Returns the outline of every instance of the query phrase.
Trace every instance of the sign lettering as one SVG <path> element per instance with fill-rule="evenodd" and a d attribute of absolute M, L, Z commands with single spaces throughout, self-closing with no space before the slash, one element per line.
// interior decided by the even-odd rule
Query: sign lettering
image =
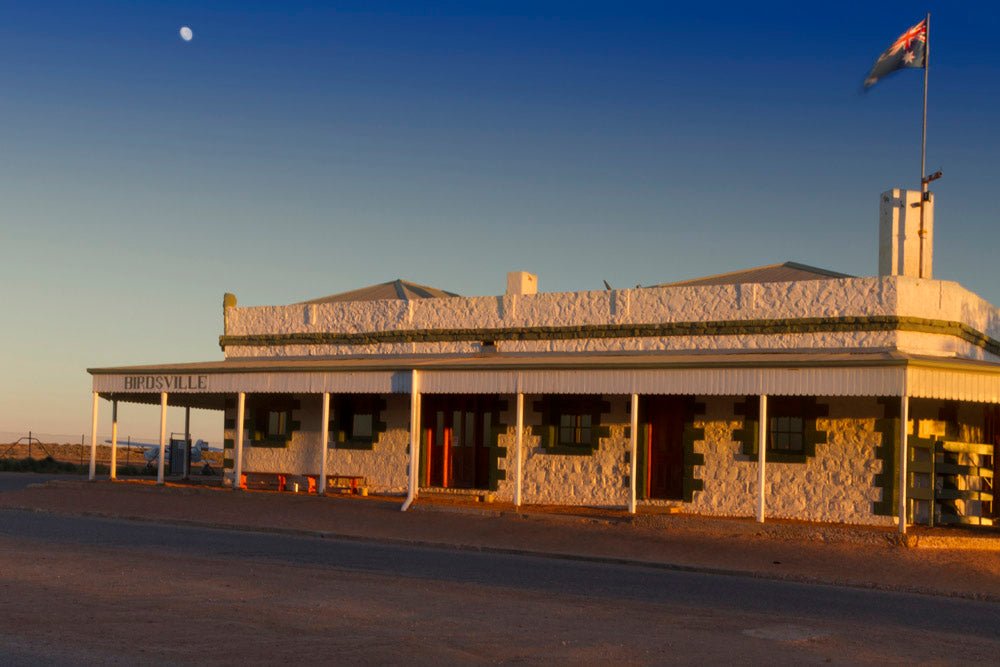
<path fill-rule="evenodd" d="M 208 390 L 208 375 L 131 375 L 124 378 L 124 391 L 154 391 L 159 392 Z"/>

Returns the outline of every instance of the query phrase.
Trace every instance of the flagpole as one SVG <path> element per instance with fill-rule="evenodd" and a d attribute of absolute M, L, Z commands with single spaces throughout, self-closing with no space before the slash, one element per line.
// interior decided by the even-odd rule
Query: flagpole
<path fill-rule="evenodd" d="M 924 205 L 928 198 L 928 182 L 926 178 L 926 147 L 927 125 L 927 109 L 928 87 L 930 55 L 930 14 L 928 11 L 925 20 L 924 79 L 921 148 L 921 171 L 920 175 L 921 195 L 919 237 L 919 277 L 924 278 L 924 240 L 925 236 L 924 211 Z"/>

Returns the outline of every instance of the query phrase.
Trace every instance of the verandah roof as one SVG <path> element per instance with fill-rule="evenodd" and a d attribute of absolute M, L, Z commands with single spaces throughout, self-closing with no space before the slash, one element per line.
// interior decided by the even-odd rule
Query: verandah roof
<path fill-rule="evenodd" d="M 236 393 L 410 393 L 412 370 L 420 371 L 422 393 L 528 394 L 551 393 L 578 394 L 663 394 L 740 396 L 753 394 L 839 396 L 906 396 L 1000 403 L 1000 364 L 907 355 L 892 351 L 855 353 L 846 350 L 820 353 L 656 353 L 623 355 L 614 353 L 523 355 L 481 354 L 458 357 L 426 355 L 376 359 L 364 358 L 256 359 L 92 369 L 94 391 L 109 399 L 158 404 L 161 390 L 171 394 L 170 404 L 222 409 L 226 397 Z"/>

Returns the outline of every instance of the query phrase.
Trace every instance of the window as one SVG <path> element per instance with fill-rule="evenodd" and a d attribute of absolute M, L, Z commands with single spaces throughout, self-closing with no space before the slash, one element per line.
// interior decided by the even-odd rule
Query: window
<path fill-rule="evenodd" d="M 289 420 L 288 412 L 284 411 L 268 411 L 267 426 L 265 437 L 270 438 L 274 438 L 284 435 L 287 429 L 287 424 Z"/>
<path fill-rule="evenodd" d="M 337 397 L 331 407 L 331 417 L 329 425 L 331 446 L 352 449 L 372 449 L 380 433 L 385 431 L 386 425 L 379 421 L 381 412 L 385 407 L 385 402 L 376 394 L 351 394 Z"/>
<path fill-rule="evenodd" d="M 767 458 L 772 461 L 790 463 L 804 463 L 809 457 L 814 456 L 816 444 L 826 442 L 826 433 L 816 429 L 816 418 L 827 415 L 827 407 L 818 403 L 814 397 L 801 397 L 775 396 L 768 399 Z"/>
<path fill-rule="evenodd" d="M 769 449 L 774 451 L 790 453 L 804 453 L 804 421 L 803 417 L 773 416 L 770 418 Z"/>
<path fill-rule="evenodd" d="M 817 445 L 827 443 L 827 432 L 817 428 L 817 419 L 828 415 L 828 406 L 814 397 L 773 396 L 768 398 L 768 420 L 766 432 L 766 454 L 769 461 L 788 463 L 804 463 L 815 454 Z M 734 407 L 735 414 L 742 417 L 743 425 L 732 433 L 735 440 L 741 444 L 742 455 L 755 458 L 758 454 L 758 424 L 760 409 L 758 398 L 752 396 L 736 403 Z"/>
<path fill-rule="evenodd" d="M 601 438 L 608 437 L 609 433 L 608 427 L 601 426 L 601 413 L 611 411 L 608 403 L 595 396 L 552 396 L 535 403 L 535 410 L 542 414 L 541 436 L 542 446 L 548 453 L 559 454 L 579 454 L 588 455 L 598 448 Z"/>
<path fill-rule="evenodd" d="M 560 416 L 559 445 L 570 446 L 590 446 L 592 437 L 592 416 L 589 414 L 563 413 Z"/>
<path fill-rule="evenodd" d="M 768 403 L 768 435 L 767 450 L 776 454 L 801 455 L 806 454 L 806 421 L 814 417 L 816 401 L 799 397 L 772 397 Z"/>
<path fill-rule="evenodd" d="M 286 446 L 291 440 L 293 432 L 299 429 L 299 424 L 293 421 L 293 410 L 298 408 L 298 402 L 288 396 L 274 395 L 254 396 L 248 410 L 248 416 L 247 423 L 250 443 L 255 446 L 274 446 L 281 447 Z"/>
<path fill-rule="evenodd" d="M 359 414 L 355 413 L 352 417 L 352 422 L 350 434 L 351 439 L 371 438 L 373 434 L 373 415 L 370 413 Z"/>

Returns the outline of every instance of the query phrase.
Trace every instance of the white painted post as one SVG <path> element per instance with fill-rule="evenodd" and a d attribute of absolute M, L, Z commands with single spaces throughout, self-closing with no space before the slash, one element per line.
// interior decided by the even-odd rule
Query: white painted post
<path fill-rule="evenodd" d="M 185 406 L 185 424 L 184 439 L 183 462 L 183 477 L 186 481 L 189 477 L 190 473 L 191 440 L 190 427 L 190 406 Z"/>
<path fill-rule="evenodd" d="M 516 396 L 516 439 L 515 443 L 516 451 L 516 479 L 514 505 L 519 508 L 522 504 L 523 457 L 523 433 L 524 427 L 523 423 L 524 411 L 524 393 L 518 392 Z"/>
<path fill-rule="evenodd" d="M 768 420 L 767 399 L 767 395 L 762 394 L 759 398 L 760 407 L 759 412 L 758 437 L 758 493 L 757 514 L 756 518 L 757 522 L 763 523 L 765 519 L 766 474 L 766 455 L 768 430 L 767 425 Z"/>
<path fill-rule="evenodd" d="M 159 443 L 158 471 L 157 472 L 157 484 L 160 485 L 164 484 L 165 457 L 166 445 L 166 423 L 168 394 L 165 392 L 161 392 L 160 438 Z"/>
<path fill-rule="evenodd" d="M 322 395 L 321 426 L 321 448 L 320 477 L 318 485 L 318 494 L 323 496 L 326 492 L 327 478 L 327 466 L 329 435 L 330 407 L 330 393 L 325 391 Z"/>
<path fill-rule="evenodd" d="M 243 458 L 243 450 L 245 430 L 245 393 L 241 391 L 238 395 L 236 425 L 236 434 L 234 471 L 233 489 L 242 489 L 241 485 Z"/>
<path fill-rule="evenodd" d="M 91 445 L 89 467 L 89 480 L 94 482 L 96 474 L 96 460 L 97 438 L 99 403 L 99 392 L 93 392 L 92 397 L 92 422 Z"/>
<path fill-rule="evenodd" d="M 406 511 L 417 497 L 419 483 L 420 427 L 420 407 L 419 376 L 418 371 L 414 369 L 411 376 L 411 399 L 409 481 L 408 495 L 400 511 Z"/>
<path fill-rule="evenodd" d="M 636 514 L 637 469 L 638 437 L 638 423 L 639 395 L 634 392 L 631 397 L 630 434 L 630 462 L 629 489 L 628 510 L 630 514 Z"/>
<path fill-rule="evenodd" d="M 908 454 L 908 396 L 904 394 L 901 399 L 899 458 L 899 486 L 898 509 L 898 531 L 901 535 L 905 535 L 907 527 L 907 510 Z"/>
<path fill-rule="evenodd" d="M 117 476 L 117 447 L 118 425 L 118 419 L 117 415 L 118 409 L 118 400 L 112 400 L 112 433 L 111 442 L 110 465 L 110 480 L 116 480 Z"/>

